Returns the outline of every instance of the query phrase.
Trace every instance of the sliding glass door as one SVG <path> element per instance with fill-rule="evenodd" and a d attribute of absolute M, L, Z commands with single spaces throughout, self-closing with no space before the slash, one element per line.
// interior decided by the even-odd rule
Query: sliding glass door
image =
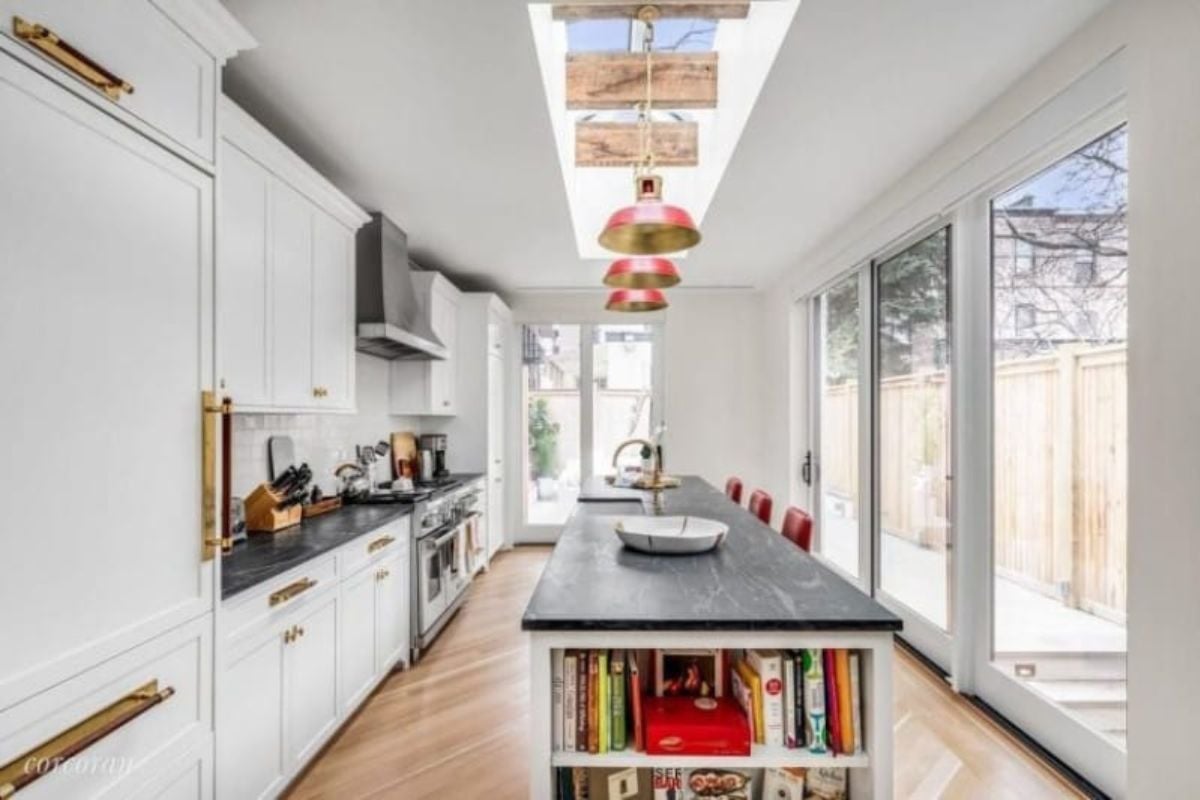
<path fill-rule="evenodd" d="M 952 675 L 956 686 L 978 696 L 1076 770 L 1107 790 L 1124 785 L 1126 698 L 1127 457 L 1127 133 L 1122 125 L 1055 160 L 1035 161 L 1003 183 L 964 199 L 947 223 L 915 234 L 810 298 L 812 417 L 818 556 L 864 588 L 904 619 L 903 638 Z"/>
<path fill-rule="evenodd" d="M 906 629 L 914 639 L 937 652 L 929 653 L 937 660 L 948 659 L 951 623 L 950 428 L 950 364 L 949 301 L 950 227 L 942 227 L 875 263 L 875 368 L 874 389 L 876 501 L 875 543 L 880 597 L 906 619 Z"/>
<path fill-rule="evenodd" d="M 1128 294 L 1126 130 L 1121 126 L 994 197 L 990 205 L 992 308 L 992 633 L 989 680 L 981 687 L 1015 715 L 1027 712 L 1043 729 L 1064 728 L 1064 746 L 1092 750 L 1088 760 L 1109 761 L 1125 747 L 1127 388 L 1127 312 Z"/>
<path fill-rule="evenodd" d="M 862 300 L 863 270 L 849 276 L 817 296 L 813 306 L 818 378 L 814 398 L 819 425 L 815 447 L 815 464 L 809 466 L 815 483 L 816 550 L 819 554 L 861 587 L 869 587 L 870 565 L 863 557 L 868 548 L 860 546 L 865 530 L 861 491 L 864 474 L 860 467 L 860 448 L 869 435 L 864 437 L 862 391 L 867 361 L 862 344 L 864 328 L 862 317 L 867 305 Z"/>

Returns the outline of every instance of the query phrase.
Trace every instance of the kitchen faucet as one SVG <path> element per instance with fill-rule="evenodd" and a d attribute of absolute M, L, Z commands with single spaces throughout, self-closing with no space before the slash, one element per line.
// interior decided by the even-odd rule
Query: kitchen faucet
<path fill-rule="evenodd" d="M 657 445 L 649 440 L 640 438 L 631 438 L 619 444 L 615 449 L 612 462 L 613 467 L 619 476 L 618 461 L 621 453 L 628 447 L 632 445 L 639 445 L 650 450 L 653 461 L 653 467 L 650 478 L 650 489 L 653 494 L 653 510 L 656 515 L 661 515 L 664 510 L 662 498 L 663 489 L 662 480 L 661 446 Z"/>

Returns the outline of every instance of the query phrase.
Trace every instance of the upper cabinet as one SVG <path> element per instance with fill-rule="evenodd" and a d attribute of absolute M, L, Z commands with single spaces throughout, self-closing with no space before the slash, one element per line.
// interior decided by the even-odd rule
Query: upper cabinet
<path fill-rule="evenodd" d="M 217 303 L 218 389 L 233 399 L 235 409 L 246 411 L 351 411 L 355 409 L 354 374 L 355 321 L 354 270 L 355 232 L 369 217 L 232 102 L 221 100 L 218 190 Z"/>
<path fill-rule="evenodd" d="M 157 3 L 122 0 L 0 0 L 0 40 L 7 40 L 4 47 L 36 69 L 141 132 L 178 150 L 190 160 L 211 169 L 215 153 L 214 115 L 218 68 L 235 51 L 252 47 L 255 43 L 219 4 L 206 0 L 196 3 Z"/>
<path fill-rule="evenodd" d="M 438 272 L 414 271 L 412 277 L 418 296 L 428 299 L 428 307 L 422 310 L 428 315 L 434 333 L 447 349 L 447 359 L 440 360 L 393 361 L 391 366 L 390 393 L 391 413 L 398 415 L 452 416 L 458 413 L 457 380 L 458 356 L 458 326 L 459 304 L 463 294 Z"/>

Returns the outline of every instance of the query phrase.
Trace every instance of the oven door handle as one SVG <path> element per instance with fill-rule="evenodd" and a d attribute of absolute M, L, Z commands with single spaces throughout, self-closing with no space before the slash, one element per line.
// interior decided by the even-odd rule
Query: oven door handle
<path fill-rule="evenodd" d="M 425 546 L 430 549 L 435 549 L 439 548 L 448 541 L 457 533 L 457 526 L 451 526 L 446 533 L 436 536 L 438 537 L 431 536 L 424 538 L 422 541 Z"/>

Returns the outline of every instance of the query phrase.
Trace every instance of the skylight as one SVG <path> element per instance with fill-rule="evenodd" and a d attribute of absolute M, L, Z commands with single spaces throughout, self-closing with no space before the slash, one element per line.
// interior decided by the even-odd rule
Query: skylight
<path fill-rule="evenodd" d="M 673 162 L 696 166 L 660 166 L 655 170 L 663 176 L 665 202 L 684 206 L 701 224 L 797 9 L 800 0 L 753 0 L 744 18 L 708 19 L 663 17 L 654 26 L 654 51 L 678 55 L 716 54 L 716 107 L 677 109 L 658 99 L 654 106 L 653 123 L 684 123 L 691 158 Z M 599 124 L 633 126 L 638 120 L 634 108 L 568 108 L 567 59 L 587 58 L 588 54 L 604 54 L 604 59 L 641 50 L 643 24 L 627 18 L 555 20 L 551 2 L 533 2 L 528 8 L 579 254 L 582 259 L 609 260 L 613 255 L 600 247 L 596 239 L 612 211 L 633 201 L 632 166 L 593 166 L 593 162 L 621 163 L 608 158 L 578 161 L 576 134 L 581 125 Z"/>

